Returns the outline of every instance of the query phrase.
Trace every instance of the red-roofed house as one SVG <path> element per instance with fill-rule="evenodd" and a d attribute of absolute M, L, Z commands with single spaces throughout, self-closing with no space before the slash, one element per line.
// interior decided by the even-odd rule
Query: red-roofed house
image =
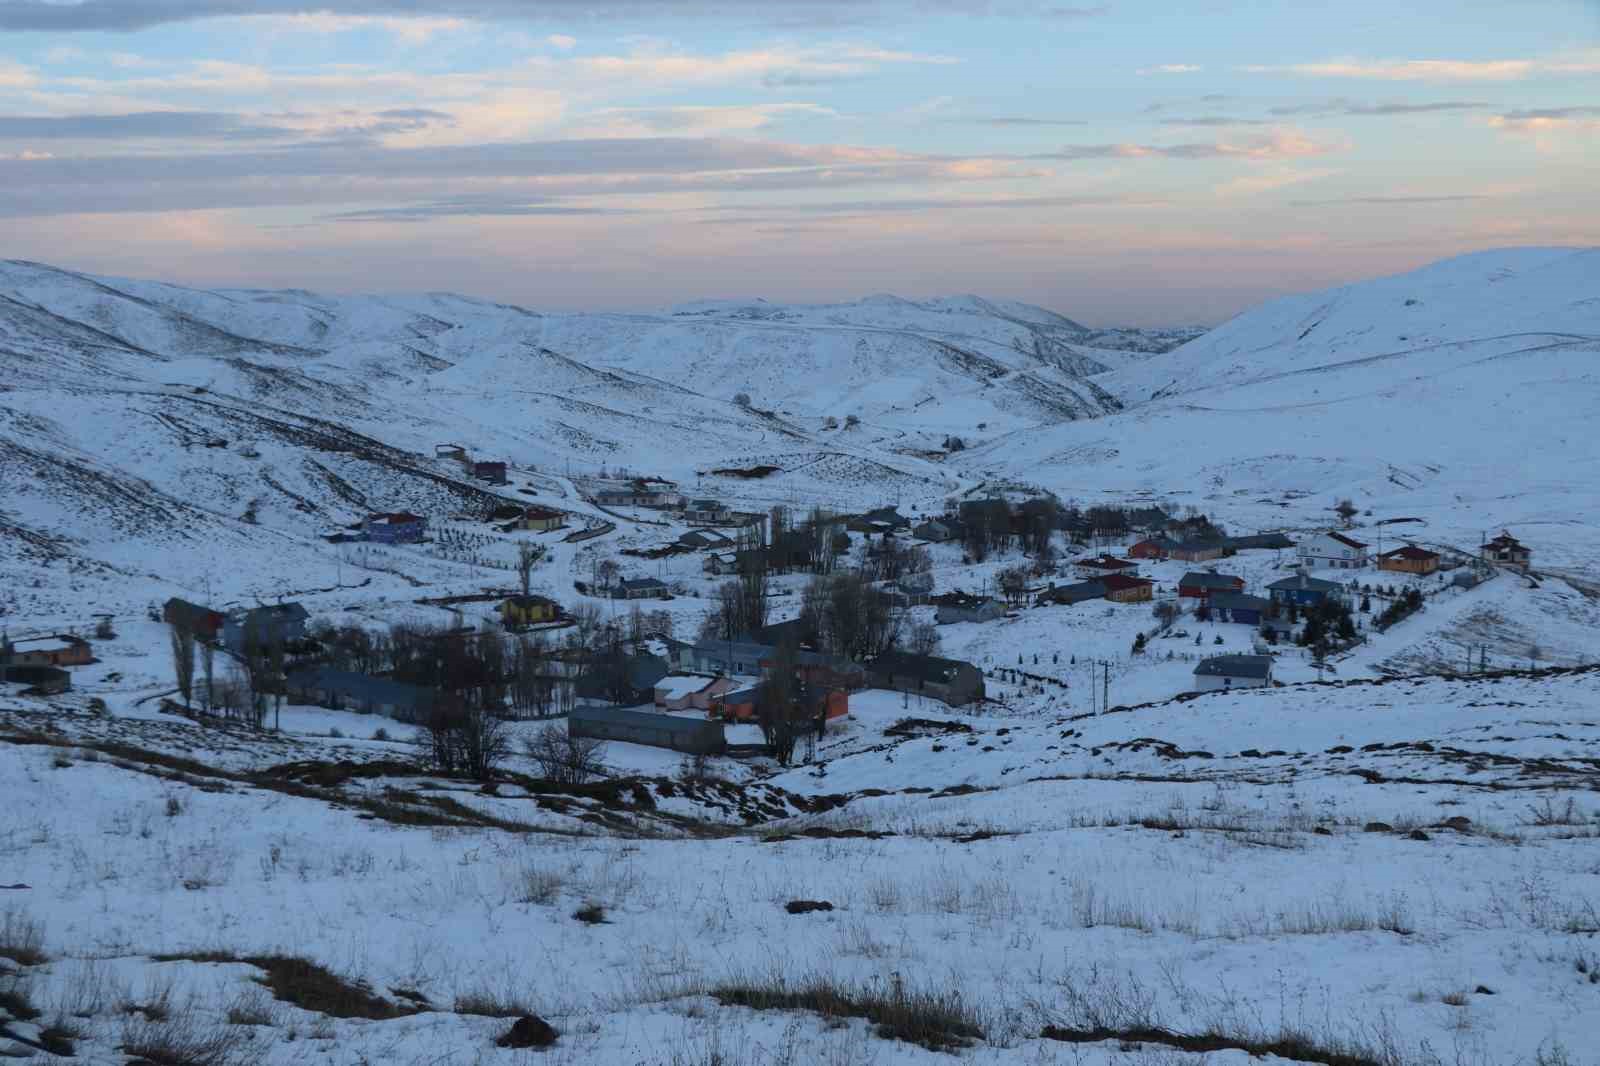
<path fill-rule="evenodd" d="M 1105 599 L 1121 603 L 1148 602 L 1153 598 L 1153 582 L 1147 579 L 1120 574 L 1109 574 L 1097 579 L 1105 588 Z"/>
<path fill-rule="evenodd" d="M 1099 579 L 1110 574 L 1136 574 L 1138 567 L 1137 563 L 1105 555 L 1096 558 L 1076 560 L 1073 565 L 1078 576 L 1088 579 Z"/>
<path fill-rule="evenodd" d="M 1500 536 L 1486 543 L 1481 549 L 1481 558 L 1485 561 L 1526 571 L 1531 563 L 1531 550 L 1518 541 L 1507 532 L 1503 532 Z"/>

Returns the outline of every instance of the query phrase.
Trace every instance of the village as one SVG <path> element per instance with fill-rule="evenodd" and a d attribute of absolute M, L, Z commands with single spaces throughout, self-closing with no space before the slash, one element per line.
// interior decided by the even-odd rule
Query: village
<path fill-rule="evenodd" d="M 152 606 L 144 623 L 172 647 L 163 709 L 270 729 L 310 708 L 392 720 L 440 770 L 461 769 L 464 738 L 496 722 L 557 724 L 569 747 L 655 748 L 676 756 L 807 763 L 851 731 L 854 718 L 936 712 L 1003 716 L 1093 713 L 1182 695 L 1320 679 L 1372 654 L 1386 632 L 1440 597 L 1461 598 L 1498 574 L 1530 575 L 1531 551 L 1506 532 L 1474 549 L 1418 544 L 1378 524 L 1359 530 L 1354 506 L 1341 502 L 1325 528 L 1228 534 L 1218 517 L 1153 503 L 1077 505 L 1020 485 L 973 492 L 917 514 L 887 504 L 851 514 L 786 506 L 741 510 L 658 477 L 617 474 L 572 482 L 586 508 L 558 499 L 517 502 L 498 495 L 480 516 L 372 513 L 323 537 L 340 552 L 382 551 L 389 570 L 414 553 L 506 573 L 503 585 L 417 599 L 410 609 L 328 608 L 294 599 L 223 608 L 177 596 Z M 43 695 L 70 691 L 75 670 L 97 662 L 89 634 L 8 638 L 0 648 L 0 679 Z M 445 445 L 439 455 L 495 489 L 512 484 L 507 466 Z M 97 623 L 99 639 L 116 636 L 109 616 Z"/>

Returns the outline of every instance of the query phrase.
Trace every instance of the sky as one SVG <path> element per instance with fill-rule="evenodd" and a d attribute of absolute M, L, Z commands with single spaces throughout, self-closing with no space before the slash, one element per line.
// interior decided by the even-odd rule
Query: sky
<path fill-rule="evenodd" d="M 1403 271 L 1449 255 L 1508 245 L 1600 245 L 1600 0 L 1357 0 L 1321 5 L 1215 0 L 721 0 L 0 0 L 0 257 L 204 286 L 294 287 L 352 292 L 450 290 L 546 309 L 654 309 L 705 297 L 820 303 L 888 292 L 910 297 L 969 292 L 1037 303 L 1096 326 L 1213 324 L 1273 296 Z"/>

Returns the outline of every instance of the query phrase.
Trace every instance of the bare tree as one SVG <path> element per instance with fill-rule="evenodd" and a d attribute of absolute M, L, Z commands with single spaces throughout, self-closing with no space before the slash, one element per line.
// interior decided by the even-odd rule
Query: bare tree
<path fill-rule="evenodd" d="M 457 772 L 462 766 L 463 760 L 458 729 L 460 721 L 465 713 L 465 706 L 457 694 L 440 692 L 436 695 L 430 708 L 424 714 L 413 740 L 427 765 L 440 773 L 449 774 Z"/>
<path fill-rule="evenodd" d="M 170 624 L 170 638 L 174 670 L 177 687 L 183 699 L 186 710 L 190 709 L 195 668 L 196 637 L 193 628 L 185 622 L 180 621 Z"/>
<path fill-rule="evenodd" d="M 516 564 L 516 568 L 519 578 L 522 595 L 525 597 L 530 595 L 532 571 L 545 554 L 544 547 L 528 542 L 521 542 L 518 546 L 518 554 Z"/>
<path fill-rule="evenodd" d="M 1018 565 L 1002 569 L 997 576 L 998 585 L 1002 593 L 1008 602 L 1014 605 L 1020 603 L 1026 592 L 1029 577 L 1029 573 L 1026 567 Z"/>
<path fill-rule="evenodd" d="M 547 725 L 526 742 L 525 752 L 538 768 L 542 777 L 561 784 L 582 784 L 605 773 L 604 761 L 605 745 L 603 741 L 593 738 L 573 736 L 568 729 L 555 725 Z"/>
<path fill-rule="evenodd" d="M 1358 508 L 1350 498 L 1342 498 L 1336 504 L 1334 509 L 1346 525 L 1350 524 L 1358 512 Z"/>
<path fill-rule="evenodd" d="M 798 664 L 795 645 L 786 639 L 776 649 L 762 685 L 756 711 L 756 717 L 769 753 L 782 766 L 791 765 L 799 738 L 811 730 L 810 716 L 807 712 L 803 689 L 796 678 Z"/>
<path fill-rule="evenodd" d="M 887 597 L 858 573 L 843 572 L 829 576 L 814 577 L 804 591 L 801 607 L 801 617 L 827 651 L 858 661 L 882 654 L 897 643 L 899 635 L 899 618 L 891 608 Z"/>
<path fill-rule="evenodd" d="M 610 589 L 620 573 L 620 566 L 614 558 L 607 558 L 602 560 L 597 564 L 596 573 L 600 584 L 603 589 Z"/>
<path fill-rule="evenodd" d="M 214 695 L 215 681 L 215 647 L 213 643 L 206 641 L 201 643 L 199 648 L 202 676 L 205 692 L 205 705 L 207 712 L 215 710 L 215 699 Z"/>
<path fill-rule="evenodd" d="M 940 649 L 941 637 L 936 625 L 929 622 L 921 622 L 914 625 L 910 632 L 908 642 L 908 650 L 915 654 L 927 656 L 935 654 Z"/>
<path fill-rule="evenodd" d="M 459 717 L 456 727 L 462 770 L 476 780 L 489 781 L 510 750 L 510 736 L 504 720 L 484 707 L 468 707 Z"/>

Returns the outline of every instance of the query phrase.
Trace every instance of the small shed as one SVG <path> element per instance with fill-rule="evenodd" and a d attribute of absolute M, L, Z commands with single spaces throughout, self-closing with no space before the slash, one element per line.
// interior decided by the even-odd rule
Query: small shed
<path fill-rule="evenodd" d="M 1204 659 L 1194 669 L 1194 691 L 1204 692 L 1240 688 L 1263 688 L 1272 685 L 1272 657 L 1263 655 L 1225 655 Z"/>

